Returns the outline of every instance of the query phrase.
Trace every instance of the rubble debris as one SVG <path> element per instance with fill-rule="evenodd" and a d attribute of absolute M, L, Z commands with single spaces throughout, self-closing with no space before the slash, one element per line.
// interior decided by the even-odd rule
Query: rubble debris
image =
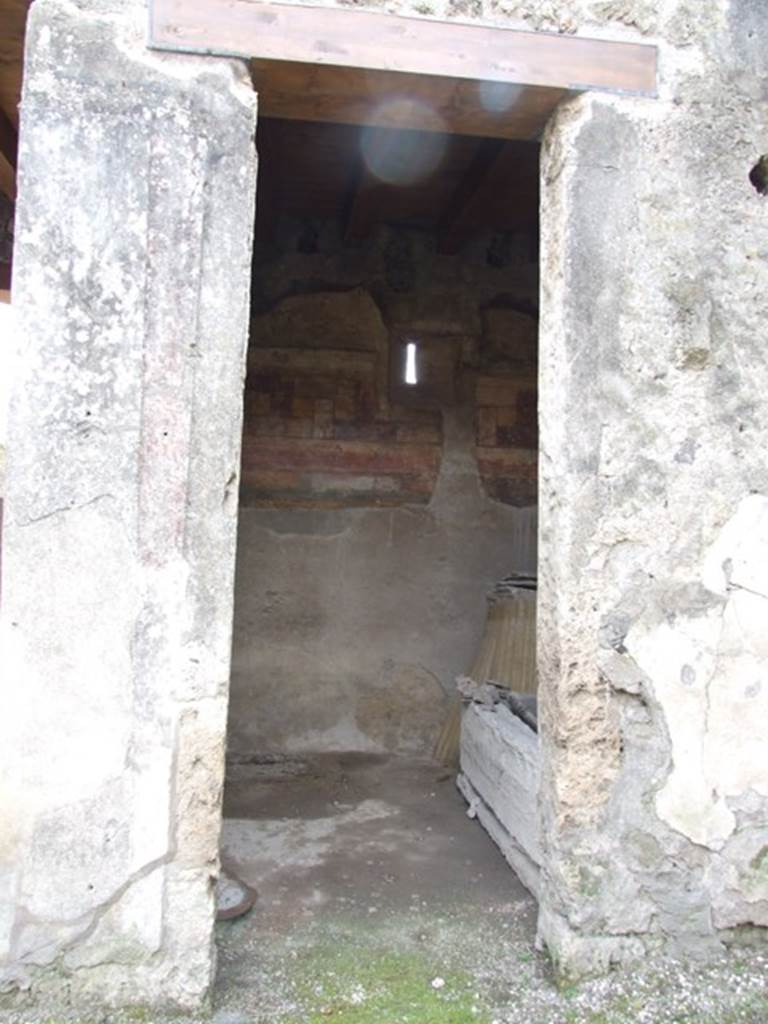
<path fill-rule="evenodd" d="M 537 706 L 537 697 L 531 694 L 517 693 L 497 683 L 490 681 L 483 683 L 478 683 L 466 676 L 456 678 L 456 684 L 457 690 L 466 701 L 491 707 L 500 704 L 504 705 L 533 731 L 538 733 Z"/>

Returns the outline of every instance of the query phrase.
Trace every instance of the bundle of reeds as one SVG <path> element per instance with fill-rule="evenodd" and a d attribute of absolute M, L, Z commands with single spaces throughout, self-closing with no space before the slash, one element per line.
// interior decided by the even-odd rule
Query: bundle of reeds
<path fill-rule="evenodd" d="M 476 684 L 492 682 L 518 693 L 535 695 L 537 689 L 536 666 L 536 578 L 530 575 L 512 574 L 497 583 L 487 595 L 488 608 L 484 632 L 474 661 L 467 674 Z M 434 749 L 434 757 L 442 764 L 455 766 L 459 761 L 462 700 L 457 696 L 451 707 L 445 724 Z"/>

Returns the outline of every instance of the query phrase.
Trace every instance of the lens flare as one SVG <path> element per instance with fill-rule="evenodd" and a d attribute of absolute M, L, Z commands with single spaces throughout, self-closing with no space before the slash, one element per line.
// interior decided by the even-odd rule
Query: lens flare
<path fill-rule="evenodd" d="M 404 97 L 394 97 L 387 100 L 374 110 L 372 118 L 377 127 L 364 127 L 361 136 L 361 147 L 363 159 L 370 174 L 385 184 L 400 186 L 413 185 L 428 178 L 441 162 L 447 143 L 444 123 L 429 105 Z M 402 125 L 418 125 L 421 130 L 395 130 Z"/>
<path fill-rule="evenodd" d="M 480 102 L 484 109 L 491 113 L 500 113 L 507 112 L 515 106 L 522 92 L 522 87 L 516 84 L 500 82 L 484 81 L 479 84 L 479 96 Z"/>

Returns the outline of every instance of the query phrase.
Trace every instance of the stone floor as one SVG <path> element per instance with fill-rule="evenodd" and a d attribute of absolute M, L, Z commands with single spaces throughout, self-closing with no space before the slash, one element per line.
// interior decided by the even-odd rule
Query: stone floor
<path fill-rule="evenodd" d="M 380 915 L 455 912 L 462 908 L 504 906 L 514 917 L 521 934 L 531 941 L 535 930 L 535 903 L 481 827 L 466 816 L 466 804 L 456 788 L 453 775 L 432 763 L 361 754 L 333 755 L 230 766 L 225 794 L 222 864 L 260 892 L 253 914 L 253 926 L 304 928 L 308 922 L 345 916 L 375 926 Z"/>
<path fill-rule="evenodd" d="M 768 958 L 765 947 L 733 953 L 709 967 L 663 962 L 574 988 L 557 989 L 546 958 L 534 950 L 535 904 L 477 823 L 468 819 L 452 777 L 431 763 L 353 755 L 328 756 L 231 765 L 225 799 L 224 864 L 260 893 L 254 909 L 243 918 L 218 925 L 219 971 L 214 1001 L 215 1024 L 433 1024 L 737 1024 L 768 1024 Z"/>
<path fill-rule="evenodd" d="M 223 858 L 226 866 L 259 891 L 259 899 L 247 916 L 218 924 L 219 967 L 211 1011 L 205 1014 L 169 1017 L 148 1012 L 98 1010 L 83 1017 L 58 1003 L 38 1012 L 28 1007 L 0 1014 L 0 1024 L 347 1024 L 768 1024 L 768 946 L 731 952 L 710 965 L 645 961 L 641 966 L 575 987 L 557 988 L 547 958 L 534 950 L 535 905 L 476 821 L 468 819 L 452 777 L 432 763 L 358 756 L 327 756 L 232 765 L 226 790 Z"/>

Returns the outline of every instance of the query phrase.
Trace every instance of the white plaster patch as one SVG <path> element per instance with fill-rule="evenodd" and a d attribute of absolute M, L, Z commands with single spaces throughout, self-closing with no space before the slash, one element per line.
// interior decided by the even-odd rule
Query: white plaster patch
<path fill-rule="evenodd" d="M 704 585 L 713 592 L 725 595 L 733 588 L 742 588 L 758 594 L 768 599 L 768 497 L 756 494 L 747 497 L 742 501 L 736 513 L 726 524 L 705 558 L 703 577 Z"/>
<path fill-rule="evenodd" d="M 353 750 L 365 752 L 379 752 L 382 747 L 361 731 L 354 719 L 353 711 L 347 711 L 334 726 L 321 730 L 308 730 L 298 735 L 288 737 L 284 742 L 284 748 L 287 753 L 312 753 L 345 750 Z"/>
<path fill-rule="evenodd" d="M 711 766 L 706 765 L 705 737 L 707 730 L 709 691 L 715 670 L 717 648 L 722 627 L 720 610 L 706 616 L 677 622 L 674 628 L 664 622 L 642 630 L 633 630 L 626 639 L 627 649 L 640 667 L 653 681 L 655 694 L 664 711 L 672 745 L 673 766 L 665 784 L 657 795 L 656 805 L 659 816 L 671 826 L 699 844 L 719 850 L 734 828 L 734 817 L 713 785 Z"/>
<path fill-rule="evenodd" d="M 625 642 L 630 655 L 653 681 L 655 694 L 663 710 L 671 738 L 673 767 L 655 802 L 660 818 L 695 842 L 719 851 L 735 829 L 735 819 L 726 801 L 751 790 L 768 795 L 768 769 L 764 724 L 768 719 L 768 636 L 765 627 L 768 585 L 768 499 L 755 495 L 745 498 L 732 519 L 725 526 L 704 560 L 703 579 L 708 589 L 728 599 L 725 605 L 701 615 L 678 616 L 673 625 L 665 621 L 633 628 Z"/>

